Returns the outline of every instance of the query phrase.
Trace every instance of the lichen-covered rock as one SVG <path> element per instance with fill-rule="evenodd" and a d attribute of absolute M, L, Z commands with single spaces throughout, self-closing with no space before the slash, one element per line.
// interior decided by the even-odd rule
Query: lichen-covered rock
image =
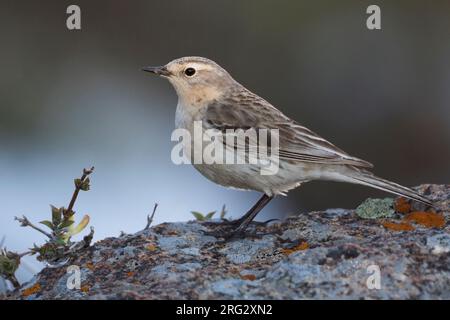
<path fill-rule="evenodd" d="M 79 266 L 80 286 L 76 288 L 66 285 L 73 280 L 72 273 L 67 273 L 67 266 L 43 269 L 31 282 L 5 297 L 9 299 L 299 299 L 307 298 L 334 299 L 428 299 L 435 298 L 450 299 L 450 228 L 447 223 L 449 218 L 450 185 L 422 185 L 416 189 L 436 201 L 441 210 L 436 212 L 444 217 L 446 224 L 439 228 L 430 228 L 419 224 L 409 231 L 396 231 L 383 226 L 386 215 L 370 215 L 371 219 L 362 219 L 354 210 L 334 209 L 318 212 L 303 213 L 272 225 L 251 224 L 248 237 L 225 242 L 209 234 L 224 227 L 217 223 L 193 222 L 181 223 L 165 223 L 134 234 L 104 239 L 86 250 L 69 265 Z M 402 219 L 405 214 L 393 211 L 389 214 L 393 222 Z M 411 203 L 411 211 L 428 209 Z"/>

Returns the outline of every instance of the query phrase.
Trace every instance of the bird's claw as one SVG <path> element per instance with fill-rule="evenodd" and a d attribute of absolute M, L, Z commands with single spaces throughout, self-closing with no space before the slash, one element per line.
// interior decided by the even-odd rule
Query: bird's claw
<path fill-rule="evenodd" d="M 210 231 L 211 230 L 206 231 L 202 231 L 203 234 L 207 236 L 212 236 L 219 239 L 222 239 L 221 242 L 225 242 L 247 238 L 261 238 L 268 233 L 263 233 L 259 232 L 249 231 L 245 228 L 240 228 L 238 227 L 233 229 L 229 227 L 223 227 Z M 262 224 L 264 223 L 259 223 Z"/>

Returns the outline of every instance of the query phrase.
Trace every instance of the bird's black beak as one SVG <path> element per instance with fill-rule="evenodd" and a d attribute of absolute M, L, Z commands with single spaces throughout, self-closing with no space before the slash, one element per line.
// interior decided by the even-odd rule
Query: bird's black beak
<path fill-rule="evenodd" d="M 172 74 L 167 70 L 166 66 L 160 66 L 154 67 L 148 66 L 150 67 L 144 67 L 143 66 L 142 71 L 153 73 L 157 75 L 168 77 Z"/>

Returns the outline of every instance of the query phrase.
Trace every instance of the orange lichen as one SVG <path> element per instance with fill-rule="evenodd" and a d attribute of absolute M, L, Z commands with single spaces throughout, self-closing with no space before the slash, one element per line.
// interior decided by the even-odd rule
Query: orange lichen
<path fill-rule="evenodd" d="M 252 274 L 247 274 L 245 275 L 241 275 L 241 279 L 246 280 L 248 280 L 252 281 L 256 280 L 256 276 Z"/>
<path fill-rule="evenodd" d="M 131 277 L 134 276 L 135 273 L 132 271 L 126 273 L 127 277 Z"/>
<path fill-rule="evenodd" d="M 87 285 L 83 285 L 80 289 L 83 293 L 88 293 L 90 289 L 91 288 Z"/>
<path fill-rule="evenodd" d="M 306 241 L 302 242 L 296 246 L 292 248 L 286 249 L 282 249 L 282 253 L 286 255 L 289 255 L 297 251 L 305 250 L 309 248 L 309 245 Z"/>
<path fill-rule="evenodd" d="M 145 248 L 149 251 L 156 251 L 157 249 L 157 247 L 153 244 L 149 244 L 151 245 L 147 245 Z"/>
<path fill-rule="evenodd" d="M 431 212 L 416 211 L 416 212 L 409 213 L 404 219 L 406 221 L 412 221 L 416 223 L 424 226 L 428 228 L 441 228 L 445 226 L 445 219 L 443 215 Z"/>
<path fill-rule="evenodd" d="M 386 221 L 381 224 L 386 228 L 393 231 L 411 231 L 415 229 L 411 224 L 404 222 L 397 223 Z"/>
<path fill-rule="evenodd" d="M 94 267 L 93 263 L 89 262 L 85 264 L 86 268 L 87 268 L 92 271 L 96 268 Z"/>
<path fill-rule="evenodd" d="M 395 202 L 394 207 L 395 211 L 401 213 L 406 214 L 410 212 L 411 210 L 411 205 L 408 201 L 408 200 L 402 197 L 399 197 Z"/>
<path fill-rule="evenodd" d="M 37 283 L 31 287 L 26 289 L 22 292 L 22 296 L 25 297 L 27 297 L 33 294 L 37 293 L 41 291 L 41 287 L 39 283 Z"/>

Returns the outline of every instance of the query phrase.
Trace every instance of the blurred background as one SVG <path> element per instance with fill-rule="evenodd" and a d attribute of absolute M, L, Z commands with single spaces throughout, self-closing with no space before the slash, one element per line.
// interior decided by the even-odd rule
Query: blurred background
<path fill-rule="evenodd" d="M 170 161 L 171 141 L 177 97 L 169 83 L 139 71 L 142 66 L 164 64 L 175 58 L 190 55 L 205 56 L 218 62 L 246 87 L 267 99 L 289 116 L 320 134 L 351 154 L 374 163 L 376 174 L 408 186 L 424 183 L 450 183 L 450 1 L 375 1 L 381 8 L 382 30 L 371 31 L 366 28 L 366 9 L 373 1 L 248 1 L 211 1 L 205 0 L 175 1 L 13 1 L 1 0 L 0 5 L 0 238 L 5 235 L 7 248 L 20 251 L 44 240 L 38 233 L 20 228 L 12 217 L 24 214 L 36 222 L 49 217 L 49 204 L 67 206 L 73 187 L 73 178 L 79 176 L 83 167 L 95 165 L 91 191 L 80 195 L 75 209 L 80 215 L 88 213 L 96 230 L 96 239 L 142 229 L 155 202 L 160 203 L 154 223 L 192 220 L 191 210 L 206 212 L 219 209 L 225 203 L 230 216 L 238 217 L 252 206 L 259 194 L 225 189 L 206 180 L 190 166 L 176 166 Z M 325 182 L 312 182 L 271 203 L 260 216 L 261 220 L 331 207 L 353 208 L 367 197 L 383 197 L 388 195 L 365 187 Z M 81 6 L 82 31 L 69 31 L 66 27 L 66 9 L 71 3 Z M 22 269 L 18 279 L 23 281 L 31 274 Z M 26 258 L 34 269 L 40 266 L 30 258 Z"/>

